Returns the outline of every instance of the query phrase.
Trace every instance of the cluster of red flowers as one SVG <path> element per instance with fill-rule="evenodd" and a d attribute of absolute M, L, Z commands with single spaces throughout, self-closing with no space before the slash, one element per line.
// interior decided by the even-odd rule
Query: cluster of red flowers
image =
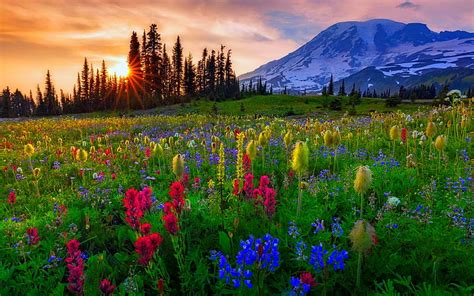
<path fill-rule="evenodd" d="M 173 182 L 170 187 L 169 195 L 172 199 L 172 204 L 177 213 L 180 214 L 185 205 L 184 192 L 185 188 L 181 182 Z"/>
<path fill-rule="evenodd" d="M 268 176 L 261 176 L 258 188 L 254 188 L 253 182 L 254 178 L 253 174 L 247 173 L 244 177 L 244 181 L 242 190 L 240 190 L 240 182 L 238 179 L 234 180 L 233 194 L 237 196 L 242 193 L 244 194 L 247 199 L 254 199 L 256 205 L 262 204 L 267 215 L 271 218 L 275 212 L 276 200 L 275 198 L 276 192 L 273 188 L 269 187 L 270 183 L 270 180 Z"/>
<path fill-rule="evenodd" d="M 310 272 L 304 272 L 300 275 L 300 279 L 303 284 L 306 284 L 312 287 L 317 286 L 317 284 L 315 280 Z"/>
<path fill-rule="evenodd" d="M 138 238 L 134 245 L 135 246 L 135 250 L 140 256 L 139 263 L 146 265 L 152 259 L 153 255 L 157 249 L 161 244 L 163 239 L 159 233 L 151 233 L 153 234 L 146 235 Z"/>
<path fill-rule="evenodd" d="M 259 187 L 255 189 L 253 194 L 255 199 L 257 203 L 262 203 L 264 207 L 264 209 L 266 213 L 270 218 L 274 215 L 275 211 L 276 202 L 275 198 L 276 192 L 273 188 L 269 187 L 270 181 L 269 177 L 267 176 L 261 176 L 260 180 Z"/>
<path fill-rule="evenodd" d="M 126 220 L 129 225 L 133 228 L 138 229 L 140 225 L 140 219 L 143 217 L 144 211 L 148 210 L 151 207 L 152 203 L 151 197 L 152 193 L 151 189 L 149 187 L 145 187 L 142 191 L 138 191 L 132 188 L 127 191 L 123 200 L 124 205 L 126 209 Z"/>
<path fill-rule="evenodd" d="M 100 283 L 100 284 L 99 288 L 103 295 L 106 296 L 112 295 L 114 290 L 115 290 L 116 286 L 111 283 L 108 279 L 103 279 Z"/>
<path fill-rule="evenodd" d="M 81 255 L 83 255 L 79 249 L 79 243 L 76 239 L 72 239 L 66 244 L 67 248 L 68 256 L 65 260 L 69 273 L 69 275 L 67 279 L 69 283 L 68 290 L 78 295 L 81 295 L 83 290 L 84 278 L 83 269 L 84 271 L 84 263 Z"/>
<path fill-rule="evenodd" d="M 29 228 L 27 229 L 27 233 L 28 243 L 31 245 L 36 245 L 40 240 L 40 238 L 38 234 L 38 229 L 36 228 Z"/>
<path fill-rule="evenodd" d="M 163 216 L 163 222 L 164 220 L 166 230 L 172 235 L 176 235 L 177 234 L 179 230 L 178 219 L 174 212 L 170 210 Z"/>
<path fill-rule="evenodd" d="M 246 197 L 247 198 L 249 199 L 253 197 L 253 193 L 254 187 L 253 182 L 254 178 L 253 174 L 249 173 L 247 173 L 244 177 L 243 191 Z"/>
<path fill-rule="evenodd" d="M 8 196 L 8 203 L 12 205 L 16 203 L 16 193 L 13 191 L 11 191 Z"/>
<path fill-rule="evenodd" d="M 185 204 L 184 192 L 185 188 L 182 182 L 173 182 L 170 187 L 169 195 L 173 200 L 170 202 L 166 202 L 163 208 L 164 214 L 163 219 L 166 230 L 172 235 L 176 235 L 179 231 L 178 216 L 184 208 Z"/>
<path fill-rule="evenodd" d="M 403 143 L 406 143 L 407 139 L 407 130 L 406 128 L 402 128 L 401 131 L 401 139 Z"/>

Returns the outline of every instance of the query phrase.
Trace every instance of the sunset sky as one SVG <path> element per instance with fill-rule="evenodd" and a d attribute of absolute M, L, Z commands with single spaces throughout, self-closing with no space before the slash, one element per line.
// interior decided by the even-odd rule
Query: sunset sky
<path fill-rule="evenodd" d="M 71 91 L 85 56 L 97 67 L 103 58 L 111 69 L 119 69 L 125 65 L 131 31 L 138 31 L 140 35 L 152 23 L 156 23 L 163 40 L 170 48 L 177 35 L 181 36 L 186 55 L 190 51 L 197 61 L 203 47 L 216 48 L 222 43 L 233 50 L 233 60 L 237 74 L 242 74 L 255 68 L 264 63 L 282 56 L 308 41 L 328 26 L 340 21 L 388 18 L 403 22 L 424 22 L 433 30 L 461 30 L 474 31 L 474 5 L 472 0 L 415 0 L 411 1 L 389 0 L 346 0 L 342 1 L 264 0 L 227 1 L 183 0 L 162 1 L 142 0 L 109 0 L 105 1 L 93 0 L 72 1 L 62 0 L 0 0 L 0 87 L 18 88 L 24 92 L 35 89 L 38 82 L 43 89 L 45 70 L 50 70 L 57 89 L 62 88 L 67 92 Z"/>

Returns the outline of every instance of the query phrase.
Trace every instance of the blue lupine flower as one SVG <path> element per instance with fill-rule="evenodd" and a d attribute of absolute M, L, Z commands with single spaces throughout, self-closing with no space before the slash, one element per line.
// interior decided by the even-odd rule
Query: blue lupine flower
<path fill-rule="evenodd" d="M 334 271 L 340 270 L 344 270 L 345 265 L 344 264 L 344 260 L 348 258 L 348 252 L 345 250 L 338 251 L 337 249 L 334 249 L 330 255 L 329 255 L 327 263 L 329 264 L 327 265 L 333 265 Z"/>
<path fill-rule="evenodd" d="M 318 246 L 312 246 L 311 249 L 311 253 L 310 257 L 309 264 L 313 266 L 313 268 L 317 271 L 319 271 L 323 269 L 325 265 L 324 259 L 324 255 L 327 254 L 327 251 L 323 249 L 322 243 Z"/>
<path fill-rule="evenodd" d="M 311 224 L 314 229 L 313 232 L 315 234 L 319 233 L 320 231 L 324 231 L 325 229 L 324 224 L 324 220 L 317 219 L 316 221 Z"/>
<path fill-rule="evenodd" d="M 293 238 L 295 238 L 300 235 L 298 228 L 296 225 L 297 224 L 293 221 L 290 221 L 289 224 L 288 231 L 288 235 L 289 235 Z"/>
<path fill-rule="evenodd" d="M 342 236 L 344 232 L 341 225 L 340 224 L 340 219 L 336 217 L 333 217 L 333 222 L 331 225 L 331 231 L 333 235 L 333 236 L 337 237 L 341 237 Z"/>

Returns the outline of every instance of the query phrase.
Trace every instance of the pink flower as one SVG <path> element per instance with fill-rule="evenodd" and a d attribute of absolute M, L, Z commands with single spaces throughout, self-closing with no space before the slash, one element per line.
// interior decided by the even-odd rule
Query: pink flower
<path fill-rule="evenodd" d="M 100 284 L 99 288 L 103 295 L 107 296 L 112 295 L 113 291 L 115 290 L 116 286 L 111 283 L 108 279 L 103 279 L 100 283 Z"/>
<path fill-rule="evenodd" d="M 249 173 L 247 173 L 244 177 L 244 181 L 243 190 L 245 194 L 245 196 L 249 199 L 253 197 L 253 193 L 254 189 L 253 181 L 254 177 L 253 174 Z"/>
<path fill-rule="evenodd" d="M 68 255 L 65 260 L 69 273 L 69 275 L 67 279 L 69 284 L 68 286 L 68 290 L 77 295 L 82 295 L 83 289 L 84 279 L 83 268 L 84 270 L 84 265 L 82 257 L 81 258 L 82 253 L 79 249 L 79 242 L 74 239 L 68 242 L 67 245 Z"/>

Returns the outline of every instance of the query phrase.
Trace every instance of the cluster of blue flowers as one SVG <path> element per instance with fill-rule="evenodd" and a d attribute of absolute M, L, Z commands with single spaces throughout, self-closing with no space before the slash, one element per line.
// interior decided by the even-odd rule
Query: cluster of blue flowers
<path fill-rule="evenodd" d="M 227 258 L 222 252 L 213 250 L 210 257 L 211 261 L 218 261 L 219 277 L 220 280 L 224 280 L 226 284 L 232 283 L 234 288 L 240 288 L 242 284 L 251 289 L 253 286 L 251 279 L 252 278 L 254 269 L 266 270 L 273 272 L 279 267 L 280 261 L 280 254 L 278 250 L 279 240 L 280 239 L 272 237 L 270 234 L 266 234 L 263 238 L 255 238 L 251 235 L 247 240 L 240 242 L 240 249 L 236 256 L 236 267 L 232 267 Z"/>
<path fill-rule="evenodd" d="M 303 282 L 300 278 L 296 277 L 291 277 L 290 282 L 292 289 L 289 294 L 291 296 L 303 296 L 310 292 L 311 286 L 312 285 Z"/>
<path fill-rule="evenodd" d="M 452 180 L 449 176 L 446 179 L 446 184 L 444 188 L 456 194 L 458 193 L 465 192 L 471 187 L 472 182 L 472 178 L 470 177 L 465 178 L 459 177 L 457 181 Z"/>

